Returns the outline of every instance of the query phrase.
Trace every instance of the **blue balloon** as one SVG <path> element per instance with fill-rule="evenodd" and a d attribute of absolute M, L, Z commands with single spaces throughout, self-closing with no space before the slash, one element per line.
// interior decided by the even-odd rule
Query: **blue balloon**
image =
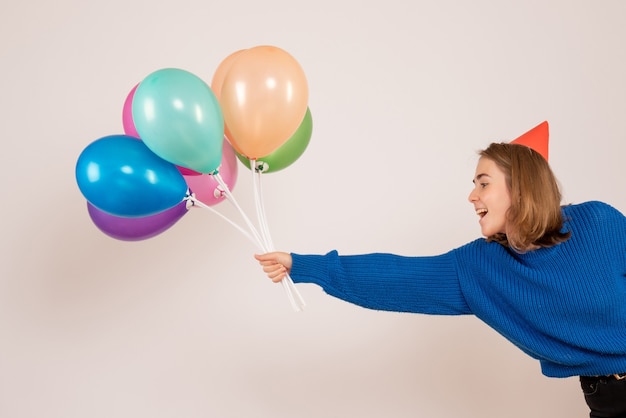
<path fill-rule="evenodd" d="M 122 217 L 140 217 L 159 213 L 180 203 L 186 196 L 188 187 L 184 178 L 176 166 L 153 153 L 141 140 L 125 135 L 112 135 L 98 139 L 87 146 L 79 156 L 76 166 L 76 179 L 79 189 L 90 204 L 105 212 Z"/>

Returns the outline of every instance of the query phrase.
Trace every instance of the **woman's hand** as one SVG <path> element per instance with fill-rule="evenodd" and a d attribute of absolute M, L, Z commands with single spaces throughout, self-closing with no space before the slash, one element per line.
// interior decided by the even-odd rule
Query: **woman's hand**
<path fill-rule="evenodd" d="M 277 283 L 283 280 L 291 270 L 292 264 L 292 258 L 289 253 L 281 252 L 270 252 L 260 255 L 256 254 L 255 257 L 263 268 L 263 270 L 273 282 Z"/>

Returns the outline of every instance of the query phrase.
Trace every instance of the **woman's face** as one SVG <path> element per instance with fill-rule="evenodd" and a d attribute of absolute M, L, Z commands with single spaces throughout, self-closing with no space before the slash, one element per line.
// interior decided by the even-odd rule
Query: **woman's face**
<path fill-rule="evenodd" d="M 473 180 L 474 188 L 467 199 L 474 205 L 476 213 L 480 218 L 479 222 L 481 227 L 481 232 L 483 236 L 488 237 L 498 233 L 506 233 L 506 213 L 511 204 L 510 193 L 506 183 L 505 175 L 492 159 L 481 157 L 478 162 L 475 175 Z"/>

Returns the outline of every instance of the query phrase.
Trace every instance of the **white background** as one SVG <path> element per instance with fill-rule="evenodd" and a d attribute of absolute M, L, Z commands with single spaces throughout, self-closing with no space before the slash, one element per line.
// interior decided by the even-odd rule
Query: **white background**
<path fill-rule="evenodd" d="M 459 0 L 317 1 L 114 1 L 5 1 L 0 7 L 0 183 L 2 187 L 0 274 L 0 416 L 9 418 L 212 417 L 582 417 L 588 415 L 576 378 L 552 379 L 541 376 L 539 365 L 473 317 L 441 317 L 369 311 L 331 298 L 314 285 L 298 285 L 308 305 L 304 312 L 293 312 L 281 287 L 268 281 L 252 257 L 257 248 L 229 224 L 208 211 L 195 208 L 166 233 L 142 242 L 121 242 L 105 236 L 92 224 L 73 175 L 78 155 L 93 139 L 122 132 L 122 105 L 131 88 L 150 72 L 166 67 L 184 68 L 209 82 L 219 63 L 232 52 L 258 45 L 276 45 L 288 51 L 300 62 L 308 79 L 314 130 L 309 148 L 294 165 L 263 177 L 264 197 L 274 241 L 279 249 L 303 253 L 323 253 L 336 248 L 342 253 L 391 252 L 406 255 L 439 254 L 480 236 L 477 219 L 467 201 L 478 151 L 493 141 L 509 141 L 546 119 L 550 124 L 550 161 L 563 186 L 564 203 L 601 199 L 626 212 L 624 155 L 626 151 L 626 0 L 463 1 Z M 245 210 L 254 217 L 250 172 L 241 165 L 234 193 Z M 236 211 L 225 201 L 214 208 L 239 223 Z"/>

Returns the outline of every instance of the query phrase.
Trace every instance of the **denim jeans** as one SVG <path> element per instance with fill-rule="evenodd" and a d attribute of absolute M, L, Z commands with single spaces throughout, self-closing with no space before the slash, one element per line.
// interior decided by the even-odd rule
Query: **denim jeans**
<path fill-rule="evenodd" d="M 626 379 L 619 380 L 612 376 L 581 376 L 580 381 L 586 402 L 590 409 L 590 418 L 626 418 Z"/>

